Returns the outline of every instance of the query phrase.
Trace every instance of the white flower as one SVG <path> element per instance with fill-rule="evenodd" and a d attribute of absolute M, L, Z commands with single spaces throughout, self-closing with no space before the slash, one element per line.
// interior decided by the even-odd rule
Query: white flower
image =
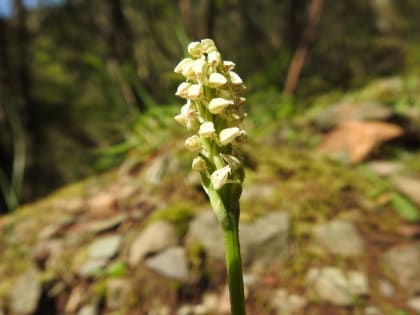
<path fill-rule="evenodd" d="M 192 66 L 193 70 L 196 75 L 200 75 L 204 73 L 205 71 L 206 64 L 205 60 L 201 59 L 196 59 L 195 61 L 194 59 Z"/>
<path fill-rule="evenodd" d="M 208 84 L 208 86 L 213 87 L 220 87 L 226 84 L 227 83 L 227 79 L 221 74 L 216 72 L 211 74 L 210 73 Z"/>
<path fill-rule="evenodd" d="M 228 106 L 233 104 L 234 102 L 231 100 L 223 98 L 213 98 L 210 102 L 208 106 L 209 107 L 209 111 L 214 114 L 219 114 Z"/>
<path fill-rule="evenodd" d="M 188 97 L 188 93 L 189 89 L 191 86 L 191 84 L 186 82 L 182 82 L 178 87 L 176 92 L 175 95 L 180 97 L 182 98 L 186 98 Z"/>
<path fill-rule="evenodd" d="M 228 71 L 234 69 L 235 65 L 235 63 L 231 61 L 223 61 L 223 65 L 225 70 Z"/>
<path fill-rule="evenodd" d="M 197 152 L 201 150 L 201 144 L 200 137 L 197 135 L 193 135 L 185 140 L 185 147 L 189 150 L 195 152 Z"/>
<path fill-rule="evenodd" d="M 201 47 L 203 51 L 203 52 L 208 54 L 213 51 L 217 51 L 217 49 L 213 40 L 211 39 L 204 39 L 202 40 L 201 41 Z"/>
<path fill-rule="evenodd" d="M 243 82 L 239 75 L 236 73 L 232 71 L 229 72 L 231 82 L 233 83 L 231 84 L 239 85 L 243 83 Z"/>
<path fill-rule="evenodd" d="M 198 156 L 199 157 L 194 158 L 192 162 L 192 169 L 196 171 L 204 171 L 206 168 L 206 163 L 202 157 Z"/>
<path fill-rule="evenodd" d="M 219 135 L 219 139 L 221 144 L 224 145 L 226 145 L 232 142 L 235 138 L 240 136 L 242 135 L 241 131 L 239 127 L 230 127 L 232 128 L 227 128 L 222 130 Z"/>
<path fill-rule="evenodd" d="M 199 135 L 205 137 L 209 137 L 213 136 L 216 132 L 214 125 L 214 123 L 210 121 L 206 121 L 200 125 L 199 131 Z"/>
<path fill-rule="evenodd" d="M 227 181 L 230 173 L 231 173 L 231 169 L 229 165 L 226 166 L 213 172 L 210 177 L 211 182 L 215 190 L 216 189 L 217 190 L 221 188 Z"/>
<path fill-rule="evenodd" d="M 192 100 L 198 99 L 201 96 L 203 92 L 202 85 L 200 84 L 191 84 L 188 89 L 187 93 L 187 97 Z"/>
<path fill-rule="evenodd" d="M 188 46 L 187 50 L 190 55 L 197 58 L 202 56 L 203 52 L 202 47 L 200 42 L 191 42 Z"/>
<path fill-rule="evenodd" d="M 183 58 L 185 59 L 181 60 L 175 68 L 174 71 L 176 73 L 183 74 L 186 68 L 191 69 L 192 63 L 193 63 L 193 59 L 189 58 Z"/>
<path fill-rule="evenodd" d="M 207 59 L 209 64 L 214 67 L 218 66 L 221 62 L 222 61 L 221 56 L 221 54 L 217 51 L 211 51 L 208 55 Z"/>
<path fill-rule="evenodd" d="M 193 108 L 193 104 L 192 103 L 190 100 L 187 100 L 187 103 L 182 106 L 181 109 L 181 114 L 189 118 L 195 117 L 197 113 L 197 111 Z"/>
<path fill-rule="evenodd" d="M 241 163 L 239 159 L 233 155 L 227 154 L 221 154 L 221 156 L 225 161 L 231 168 L 233 170 L 239 169 L 241 167 Z"/>

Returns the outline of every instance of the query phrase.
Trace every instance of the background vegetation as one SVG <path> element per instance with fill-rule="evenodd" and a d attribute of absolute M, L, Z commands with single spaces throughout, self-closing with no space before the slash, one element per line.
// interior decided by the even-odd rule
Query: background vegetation
<path fill-rule="evenodd" d="M 171 114 L 175 109 L 170 104 L 177 102 L 172 94 L 179 80 L 172 72 L 173 67 L 184 53 L 183 49 L 190 40 L 208 37 L 214 38 L 221 52 L 236 62 L 247 83 L 249 96 L 260 118 L 265 113 L 287 116 L 288 111 L 310 110 L 315 96 L 332 91 L 342 91 L 364 85 L 372 78 L 406 73 L 416 76 L 419 71 L 420 48 L 418 15 L 420 2 L 416 0 L 354 0 L 350 1 L 314 0 L 264 0 L 260 1 L 238 0 L 165 1 L 161 0 L 67 0 L 51 4 L 42 0 L 37 7 L 28 9 L 23 0 L 10 0 L 13 9 L 11 14 L 0 17 L 0 164 L 1 212 L 13 209 L 19 204 L 39 197 L 63 184 L 112 167 L 125 158 L 127 153 L 135 150 L 142 156 L 148 149 L 159 147 L 172 132 L 164 127 L 171 125 Z M 286 104 L 299 105 L 292 108 Z"/>

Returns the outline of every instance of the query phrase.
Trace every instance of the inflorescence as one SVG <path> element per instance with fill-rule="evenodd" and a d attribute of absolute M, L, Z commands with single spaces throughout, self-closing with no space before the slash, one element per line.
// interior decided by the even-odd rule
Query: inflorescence
<path fill-rule="evenodd" d="M 175 120 L 195 134 L 185 140 L 185 147 L 191 151 L 199 153 L 192 163 L 192 169 L 200 172 L 203 178 L 209 178 L 213 189 L 218 190 L 228 183 L 236 183 L 241 184 L 243 180 L 243 170 L 238 155 L 236 144 L 246 138 L 246 132 L 239 127 L 246 115 L 242 109 L 245 99 L 239 95 L 245 88 L 242 80 L 238 74 L 233 71 L 235 64 L 230 61 L 223 61 L 221 55 L 212 39 L 204 39 L 199 42 L 193 42 L 188 45 L 188 52 L 190 57 L 182 59 L 173 71 L 184 76 L 186 80 L 179 85 L 175 94 L 186 100 L 186 104 L 182 106 L 180 114 L 175 116 Z"/>

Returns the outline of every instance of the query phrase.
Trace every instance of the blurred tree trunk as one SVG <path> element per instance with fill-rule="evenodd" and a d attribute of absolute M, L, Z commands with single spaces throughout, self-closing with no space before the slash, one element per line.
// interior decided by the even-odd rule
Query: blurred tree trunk
<path fill-rule="evenodd" d="M 203 23 L 202 25 L 202 29 L 201 33 L 203 38 L 211 38 L 213 37 L 214 25 L 215 5 L 215 1 L 213 0 L 203 0 L 201 6 L 201 14 Z"/>
<path fill-rule="evenodd" d="M 284 88 L 284 94 L 293 94 L 297 87 L 298 82 L 300 74 L 303 68 L 310 44 L 311 44 L 315 37 L 315 33 L 320 17 L 322 9 L 323 4 L 323 0 L 312 0 L 310 6 L 309 11 L 308 22 L 303 34 L 302 38 L 290 64 Z"/>
<path fill-rule="evenodd" d="M 121 0 L 108 0 L 111 27 L 108 34 L 109 45 L 111 53 L 111 71 L 113 72 L 117 71 L 117 79 L 120 85 L 121 91 L 126 103 L 134 105 L 141 111 L 145 110 L 145 105 L 136 91 L 135 87 L 129 78 L 138 78 L 136 73 L 137 65 L 134 54 L 132 34 L 128 23 L 124 15 L 123 4 Z M 115 68 L 115 61 L 119 67 Z"/>

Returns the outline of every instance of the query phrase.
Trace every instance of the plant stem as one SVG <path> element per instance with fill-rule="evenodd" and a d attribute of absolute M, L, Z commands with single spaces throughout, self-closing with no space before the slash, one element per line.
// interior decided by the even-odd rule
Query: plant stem
<path fill-rule="evenodd" d="M 230 297 L 231 311 L 231 315 L 246 315 L 245 304 L 244 290 L 241 259 L 239 239 L 238 228 L 238 220 L 236 220 L 233 213 L 228 213 L 227 218 L 227 224 L 222 225 L 224 235 L 225 253 L 227 273 Z"/>

